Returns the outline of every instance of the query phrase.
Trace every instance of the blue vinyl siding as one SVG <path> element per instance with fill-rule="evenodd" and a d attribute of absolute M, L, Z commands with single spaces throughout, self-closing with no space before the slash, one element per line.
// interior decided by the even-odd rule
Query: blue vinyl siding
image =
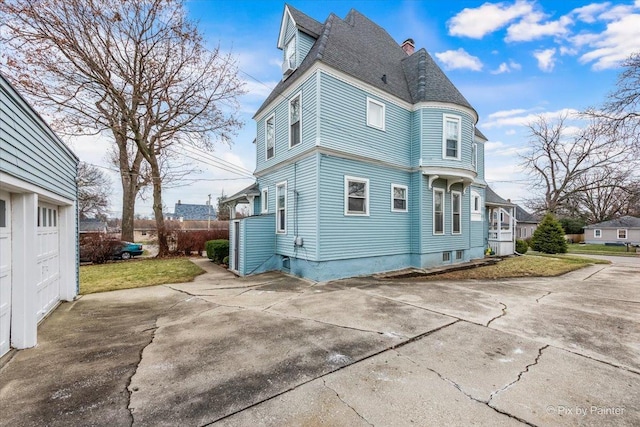
<path fill-rule="evenodd" d="M 257 122 L 256 148 L 257 152 L 256 161 L 257 167 L 255 172 L 259 172 L 278 163 L 291 158 L 314 146 L 316 138 L 316 75 L 314 74 L 305 81 L 294 88 L 289 98 L 279 97 L 279 103 Z M 289 149 L 289 100 L 299 93 L 302 95 L 301 113 L 302 127 L 302 139 L 301 143 Z M 265 126 L 266 120 L 275 113 L 275 156 L 266 161 L 266 153 Z"/>
<path fill-rule="evenodd" d="M 242 239 L 241 250 L 241 270 L 238 271 L 243 275 L 252 274 L 259 270 L 268 263 L 275 252 L 275 214 L 250 217 L 243 219 L 241 225 L 241 235 Z M 233 247 L 230 248 L 232 253 Z"/>
<path fill-rule="evenodd" d="M 478 175 L 476 179 L 477 180 L 482 183 L 485 183 L 484 178 L 485 180 L 485 171 L 484 148 L 484 143 L 479 142 L 477 145 L 478 161 L 477 171 Z"/>
<path fill-rule="evenodd" d="M 76 200 L 76 175 L 78 159 L 48 127 L 4 79 L 0 77 L 0 171 L 1 171 L 71 200 Z"/>
<path fill-rule="evenodd" d="M 321 84 L 321 100 L 322 106 L 320 124 L 321 146 L 356 155 L 363 155 L 373 159 L 389 162 L 404 166 L 409 166 L 411 151 L 410 136 L 411 112 L 366 92 L 323 72 L 320 74 Z M 385 131 L 367 126 L 367 97 L 385 104 Z"/>
<path fill-rule="evenodd" d="M 297 61 L 298 65 L 300 65 L 311 49 L 316 40 L 312 37 L 302 32 L 298 32 L 297 47 Z"/>
<path fill-rule="evenodd" d="M 276 184 L 287 181 L 287 205 L 286 234 L 276 234 L 276 243 L 275 254 L 284 255 L 309 259 L 316 259 L 317 245 L 317 232 L 316 213 L 317 207 L 316 154 L 313 154 L 297 162 L 283 167 L 258 179 L 260 191 L 267 186 L 269 193 L 269 213 L 276 213 Z M 300 248 L 294 247 L 294 239 L 297 235 L 304 239 L 304 245 Z M 275 234 L 275 222 L 271 233 Z"/>
<path fill-rule="evenodd" d="M 411 253 L 417 254 L 421 252 L 422 230 L 425 226 L 424 222 L 422 219 L 424 215 L 424 209 L 423 198 L 418 196 L 422 193 L 422 187 L 424 180 L 422 173 L 418 171 L 411 174 L 411 180 L 410 191 L 413 195 L 409 201 L 411 221 L 412 225 L 411 238 Z"/>
<path fill-rule="evenodd" d="M 410 186 L 410 173 L 369 163 L 322 155 L 320 163 L 320 228 L 322 235 L 320 246 L 320 260 L 330 260 L 400 254 L 407 254 L 410 250 L 411 234 L 411 212 L 391 212 L 391 183 Z M 369 179 L 369 216 L 345 216 L 344 211 L 344 175 Z M 413 207 L 412 200 L 417 196 L 409 187 L 409 208 Z"/>
<path fill-rule="evenodd" d="M 411 167 L 417 167 L 420 165 L 421 151 L 421 132 L 420 128 L 421 124 L 421 111 L 415 111 L 411 113 L 411 128 L 410 133 L 411 145 L 410 149 L 411 155 Z"/>
<path fill-rule="evenodd" d="M 484 187 L 477 187 L 473 186 L 468 188 L 466 197 L 468 198 L 468 203 L 471 204 L 471 200 L 470 195 L 472 190 L 476 192 L 481 196 L 482 202 L 481 210 L 482 214 L 482 221 L 471 221 L 471 225 L 470 229 L 471 233 L 470 240 L 472 247 L 480 247 L 484 248 L 487 242 L 487 235 L 489 229 L 485 230 L 485 225 L 487 224 L 487 220 L 485 216 L 485 209 L 484 205 L 485 199 L 485 192 Z"/>
<path fill-rule="evenodd" d="M 472 150 L 473 118 L 468 114 L 458 110 L 443 108 L 421 108 L 422 130 L 422 157 L 424 166 L 440 166 L 462 168 L 473 171 L 472 160 Z M 461 118 L 461 160 L 443 159 L 443 114 L 450 114 Z"/>

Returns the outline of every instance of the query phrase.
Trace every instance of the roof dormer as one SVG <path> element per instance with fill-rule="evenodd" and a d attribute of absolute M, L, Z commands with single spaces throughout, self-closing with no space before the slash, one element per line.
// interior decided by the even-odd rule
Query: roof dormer
<path fill-rule="evenodd" d="M 277 47 L 283 51 L 283 61 L 282 70 L 285 78 L 301 65 L 302 62 L 319 36 L 323 25 L 292 7 L 288 5 L 285 5 L 279 34 Z"/>

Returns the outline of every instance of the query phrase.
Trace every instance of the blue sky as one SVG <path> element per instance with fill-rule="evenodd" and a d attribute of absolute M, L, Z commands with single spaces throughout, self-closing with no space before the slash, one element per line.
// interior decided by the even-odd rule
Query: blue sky
<path fill-rule="evenodd" d="M 485 147 L 486 179 L 501 196 L 520 202 L 527 194 L 526 177 L 520 169 L 517 154 L 526 147 L 527 135 L 524 125 L 540 114 L 552 118 L 564 111 L 580 110 L 600 104 L 614 87 L 621 61 L 640 48 L 640 0 L 600 2 L 579 1 L 527 0 L 495 2 L 475 1 L 325 1 L 294 0 L 289 4 L 322 23 L 332 12 L 343 19 L 351 8 L 355 8 L 382 27 L 399 43 L 413 37 L 417 49 L 424 47 L 479 113 L 478 126 L 489 139 Z M 184 203 L 204 203 L 210 193 L 214 199 L 224 190 L 228 195 L 252 183 L 246 170 L 253 171 L 255 167 L 255 122 L 250 118 L 281 77 L 281 52 L 276 46 L 284 3 L 277 1 L 227 1 L 193 0 L 187 2 L 188 13 L 198 22 L 208 44 L 232 52 L 236 56 L 248 93 L 241 98 L 241 111 L 245 125 L 229 147 L 220 145 L 212 155 L 244 169 L 235 173 L 220 170 L 208 162 L 198 165 L 202 171 L 189 186 L 167 190 L 163 198 L 170 212 L 179 198 Z M 78 143 L 72 145 L 82 160 L 105 165 L 104 146 Z M 119 183 L 114 175 L 114 197 L 112 209 L 116 215 L 120 209 Z M 137 212 L 145 216 L 151 213 L 151 200 L 137 203 Z"/>

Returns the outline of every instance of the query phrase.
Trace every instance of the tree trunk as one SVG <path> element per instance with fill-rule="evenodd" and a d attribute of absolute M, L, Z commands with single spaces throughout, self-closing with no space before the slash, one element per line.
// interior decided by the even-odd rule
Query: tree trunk
<path fill-rule="evenodd" d="M 122 201 L 123 202 L 122 211 L 121 240 L 132 242 L 134 241 L 134 223 L 135 203 L 135 199 L 137 195 L 137 191 L 131 186 L 131 177 L 125 178 L 123 173 L 122 186 L 123 190 Z"/>
<path fill-rule="evenodd" d="M 169 250 L 167 236 L 167 232 L 165 225 L 163 213 L 162 192 L 162 181 L 160 168 L 155 157 L 151 157 L 148 159 L 151 169 L 151 173 L 153 177 L 153 208 L 158 238 L 158 244 L 159 250 L 157 256 L 159 258 L 169 255 Z"/>

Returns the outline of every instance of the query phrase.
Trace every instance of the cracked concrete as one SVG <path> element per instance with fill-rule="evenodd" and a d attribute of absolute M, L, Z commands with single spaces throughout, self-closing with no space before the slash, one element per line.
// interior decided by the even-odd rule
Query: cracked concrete
<path fill-rule="evenodd" d="M 628 279 L 640 275 L 640 262 L 625 259 L 618 265 L 591 267 L 559 278 L 453 282 L 427 282 L 363 278 L 316 284 L 272 272 L 242 280 L 202 260 L 195 261 L 208 271 L 193 282 L 86 296 L 74 303 L 64 304 L 40 326 L 38 347 L 13 354 L 0 363 L 0 425 L 224 425 L 356 425 L 640 425 L 640 284 Z"/>

